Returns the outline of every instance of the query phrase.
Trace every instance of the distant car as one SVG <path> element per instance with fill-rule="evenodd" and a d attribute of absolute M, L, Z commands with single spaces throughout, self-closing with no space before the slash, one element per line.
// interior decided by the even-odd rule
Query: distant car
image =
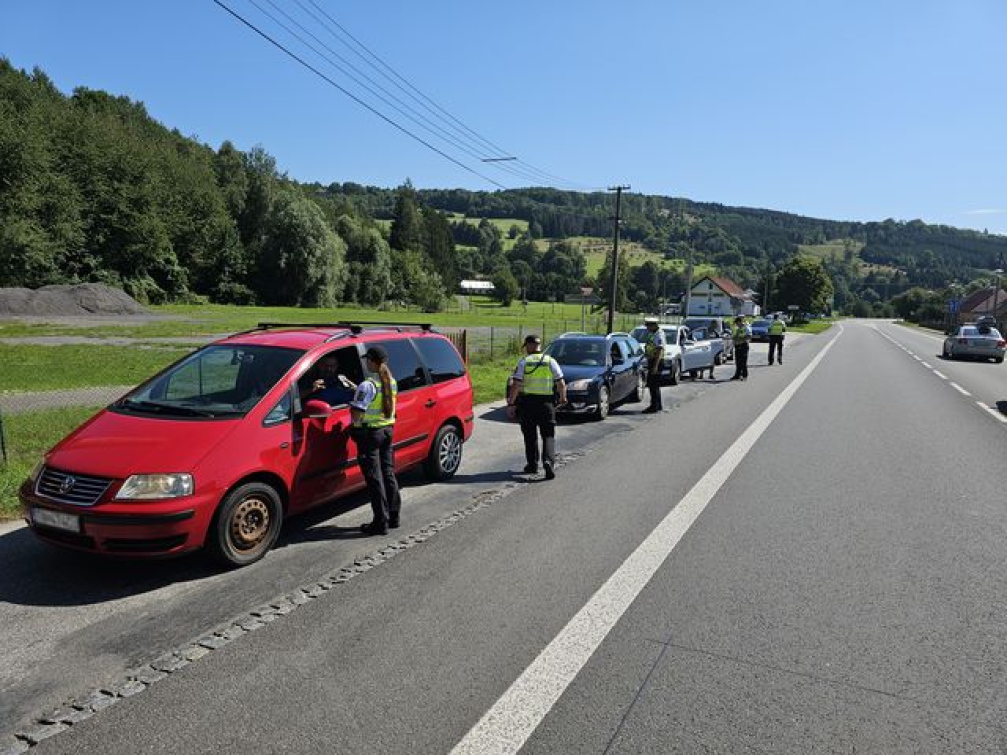
<path fill-rule="evenodd" d="M 662 381 L 677 385 L 682 375 L 687 375 L 694 379 L 708 369 L 712 378 L 715 364 L 717 364 L 714 347 L 716 340 L 706 338 L 706 330 L 700 329 L 691 332 L 686 326 L 662 324 L 660 326 L 665 335 L 667 345 L 660 370 Z M 631 334 L 638 342 L 643 342 L 646 336 L 647 330 L 644 324 L 634 329 Z"/>
<path fill-rule="evenodd" d="M 765 319 L 758 319 L 753 321 L 750 325 L 752 336 L 752 341 L 757 342 L 768 342 L 769 338 L 769 327 L 772 321 Z"/>
<path fill-rule="evenodd" d="M 992 359 L 997 363 L 1003 363 L 1007 344 L 997 327 L 981 321 L 980 322 L 958 326 L 953 333 L 944 340 L 943 349 L 943 356 L 947 359 L 971 358 L 978 359 Z"/>
<path fill-rule="evenodd" d="M 721 317 L 689 317 L 684 320 L 683 325 L 693 331 L 703 329 L 704 340 L 710 340 L 713 348 L 715 363 L 719 365 L 734 358 L 734 344 L 730 324 Z"/>
<path fill-rule="evenodd" d="M 563 371 L 567 389 L 567 403 L 557 408 L 559 414 L 588 414 L 599 420 L 605 419 L 612 407 L 624 403 L 633 403 L 641 401 L 646 391 L 646 362 L 642 346 L 628 334 L 611 334 L 607 336 L 593 336 L 577 333 L 562 335 L 551 342 L 544 352 L 558 362 Z"/>

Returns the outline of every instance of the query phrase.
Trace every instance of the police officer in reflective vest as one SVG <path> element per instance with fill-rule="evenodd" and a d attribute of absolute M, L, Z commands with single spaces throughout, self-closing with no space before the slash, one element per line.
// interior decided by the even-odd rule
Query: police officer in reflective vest
<path fill-rule="evenodd" d="M 785 324 L 778 314 L 774 314 L 768 329 L 769 346 L 768 361 L 770 365 L 774 365 L 774 354 L 779 364 L 782 365 L 784 335 L 786 330 Z"/>
<path fill-rule="evenodd" d="M 555 360 L 541 352 L 541 338 L 529 334 L 524 341 L 525 356 L 519 361 L 512 378 L 508 399 L 508 417 L 518 416 L 524 440 L 526 460 L 524 472 L 531 475 L 537 472 L 539 459 L 538 434 L 542 437 L 542 451 L 541 456 L 546 480 L 555 478 L 555 433 L 557 400 L 554 390 L 558 391 L 558 404 L 566 404 L 566 386 L 561 368 Z"/>
<path fill-rule="evenodd" d="M 748 376 L 748 360 L 751 337 L 751 329 L 747 324 L 744 317 L 739 315 L 734 319 L 734 326 L 732 330 L 732 337 L 735 349 L 735 374 L 730 380 L 746 380 Z"/>
<path fill-rule="evenodd" d="M 351 435 L 357 446 L 357 458 L 368 487 L 373 515 L 372 521 L 362 526 L 361 531 L 366 535 L 386 535 L 389 528 L 397 528 L 400 524 L 401 498 L 394 468 L 393 435 L 397 397 L 397 384 L 386 363 L 389 356 L 383 347 L 374 344 L 365 353 L 365 362 L 368 372 L 377 374 L 360 383 L 350 404 L 352 424 Z"/>
<path fill-rule="evenodd" d="M 659 320 L 655 317 L 648 317 L 644 320 L 647 332 L 643 335 L 643 340 L 648 368 L 647 382 L 650 396 L 650 403 L 643 413 L 651 413 L 660 412 L 663 407 L 661 393 L 661 368 L 666 348 L 666 337 L 659 325 Z"/>

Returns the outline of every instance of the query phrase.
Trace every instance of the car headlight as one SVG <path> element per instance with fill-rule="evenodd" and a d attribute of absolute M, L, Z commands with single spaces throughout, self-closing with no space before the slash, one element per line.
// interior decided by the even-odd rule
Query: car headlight
<path fill-rule="evenodd" d="M 573 381 L 567 385 L 568 390 L 577 391 L 583 391 L 588 389 L 592 381 L 589 379 L 582 379 Z"/>
<path fill-rule="evenodd" d="M 154 500 L 175 498 L 192 494 L 194 487 L 193 479 L 190 474 L 182 473 L 173 474 L 143 474 L 129 476 L 114 498 L 121 500 Z"/>
<path fill-rule="evenodd" d="M 44 468 L 45 464 L 44 458 L 43 460 L 38 462 L 32 470 L 28 478 L 29 481 L 34 485 L 41 473 Z"/>

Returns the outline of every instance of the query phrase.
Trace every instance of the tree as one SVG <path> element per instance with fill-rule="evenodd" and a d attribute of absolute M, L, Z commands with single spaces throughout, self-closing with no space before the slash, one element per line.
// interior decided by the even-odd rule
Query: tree
<path fill-rule="evenodd" d="M 423 216 L 418 204 L 415 191 L 408 180 L 397 192 L 394 214 L 389 240 L 392 248 L 400 251 L 411 250 L 421 251 L 424 247 L 424 240 L 426 229 Z"/>
<path fill-rule="evenodd" d="M 781 269 L 776 280 L 778 296 L 778 301 L 786 306 L 795 305 L 805 312 L 820 313 L 827 311 L 833 294 L 833 285 L 820 260 L 809 256 L 797 255 L 790 259 Z"/>
<path fill-rule="evenodd" d="M 360 220 L 348 214 L 340 215 L 336 222 L 337 232 L 346 244 L 347 278 L 343 295 L 345 299 L 366 306 L 377 306 L 387 299 L 392 289 L 392 254 L 388 243 L 376 227 L 366 225 Z"/>
<path fill-rule="evenodd" d="M 336 305 L 337 295 L 345 288 L 345 265 L 346 245 L 338 235 L 328 226 L 321 211 L 315 204 L 292 189 L 285 189 L 276 195 L 273 208 L 265 228 L 260 255 L 259 295 L 265 303 L 280 305 L 330 307 Z"/>
<path fill-rule="evenodd" d="M 492 282 L 494 286 L 493 297 L 500 301 L 503 306 L 509 307 L 518 294 L 520 289 L 518 282 L 509 267 L 505 264 L 501 264 L 497 269 L 492 278 Z"/>

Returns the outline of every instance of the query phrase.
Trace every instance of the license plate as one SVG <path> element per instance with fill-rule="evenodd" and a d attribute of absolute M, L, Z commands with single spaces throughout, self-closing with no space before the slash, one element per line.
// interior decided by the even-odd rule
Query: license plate
<path fill-rule="evenodd" d="M 31 512 L 33 524 L 78 533 L 80 532 L 80 518 L 78 515 L 65 513 L 42 508 L 34 507 Z"/>

